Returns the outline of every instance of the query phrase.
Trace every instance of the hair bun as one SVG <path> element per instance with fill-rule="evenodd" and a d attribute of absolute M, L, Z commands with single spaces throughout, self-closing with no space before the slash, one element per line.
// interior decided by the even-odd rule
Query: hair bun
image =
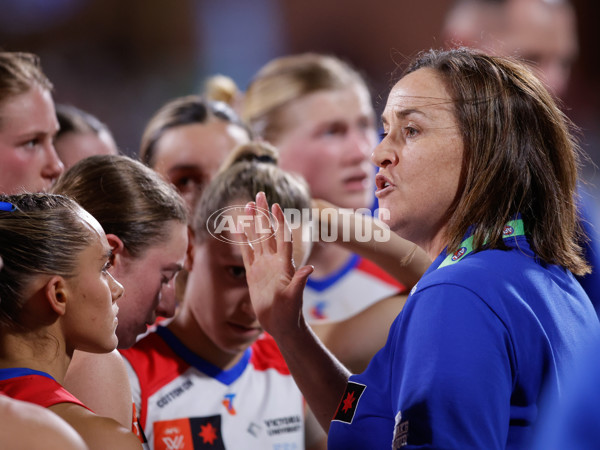
<path fill-rule="evenodd" d="M 235 82 L 229 77 L 220 74 L 212 76 L 206 80 L 204 87 L 204 97 L 210 100 L 223 102 L 232 107 L 236 105 L 237 100 L 240 96 L 240 92 Z"/>
<path fill-rule="evenodd" d="M 221 168 L 221 172 L 238 163 L 247 162 L 252 162 L 270 164 L 276 166 L 278 165 L 279 155 L 278 150 L 270 144 L 264 141 L 252 141 L 252 142 L 238 146 L 233 150 L 224 162 Z"/>

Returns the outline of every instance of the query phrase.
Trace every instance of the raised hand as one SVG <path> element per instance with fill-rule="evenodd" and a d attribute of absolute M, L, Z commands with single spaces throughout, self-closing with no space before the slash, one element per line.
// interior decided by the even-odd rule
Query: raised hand
<path fill-rule="evenodd" d="M 313 270 L 313 266 L 304 266 L 296 270 L 292 256 L 293 244 L 290 230 L 280 206 L 276 203 L 272 207 L 272 220 L 257 211 L 269 211 L 269 206 L 264 193 L 260 192 L 256 198 L 256 202 L 247 203 L 246 213 L 252 217 L 245 228 L 245 234 L 249 245 L 242 246 L 242 254 L 246 271 L 246 277 L 254 310 L 261 324 L 266 331 L 276 338 L 305 326 L 302 316 L 302 294 L 308 277 Z M 265 238 L 264 230 L 270 230 L 270 236 Z"/>
<path fill-rule="evenodd" d="M 256 202 L 250 202 L 246 208 L 246 213 L 251 216 L 250 226 L 245 228 L 246 239 L 250 245 L 243 245 L 242 254 L 246 271 L 246 277 L 254 310 L 263 328 L 274 337 L 292 375 L 324 430 L 328 430 L 330 421 L 334 414 L 345 389 L 349 373 L 325 348 L 307 324 L 302 315 L 302 294 L 308 277 L 313 270 L 313 266 L 304 266 L 296 270 L 292 256 L 293 243 L 290 231 L 282 210 L 278 204 L 272 206 L 272 219 L 258 211 L 270 211 L 265 195 L 261 191 L 256 198 Z M 267 239 L 263 231 L 267 231 L 271 234 Z"/>

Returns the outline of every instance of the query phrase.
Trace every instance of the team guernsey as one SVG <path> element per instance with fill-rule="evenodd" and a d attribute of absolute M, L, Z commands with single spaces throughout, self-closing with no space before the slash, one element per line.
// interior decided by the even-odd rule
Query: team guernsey
<path fill-rule="evenodd" d="M 0 392 L 7 396 L 15 399 L 32 403 L 45 407 L 49 407 L 61 403 L 73 403 L 88 408 L 70 393 L 51 376 L 47 373 L 27 368 L 7 368 L 5 369 L 0 369 Z"/>
<path fill-rule="evenodd" d="M 312 277 L 308 279 L 303 298 L 303 313 L 309 323 L 344 320 L 355 315 L 378 301 L 390 296 L 395 295 L 404 290 L 404 286 L 372 262 L 362 258 L 357 255 L 353 255 L 344 267 L 334 274 L 325 278 L 317 279 Z"/>
<path fill-rule="evenodd" d="M 130 349 L 121 351 L 128 369 L 145 448 L 159 450 L 196 449 L 304 449 L 304 401 L 273 339 L 265 334 L 250 347 L 235 367 L 223 371 L 194 354 L 166 327 L 157 325 L 156 330 L 139 341 Z"/>
<path fill-rule="evenodd" d="M 526 448 L 535 434 L 537 421 L 542 422 L 543 399 L 556 395 L 565 381 L 572 362 L 588 335 L 599 331 L 600 325 L 590 301 L 571 273 L 557 266 L 543 264 L 533 253 L 524 235 L 512 235 L 512 230 L 505 228 L 505 242 L 511 249 L 470 252 L 468 246 L 463 246 L 453 255 L 440 254 L 413 289 L 402 311 L 392 325 L 386 345 L 374 357 L 364 373 L 351 376 L 328 432 L 328 448 L 342 449 L 429 448 L 517 449 Z"/>

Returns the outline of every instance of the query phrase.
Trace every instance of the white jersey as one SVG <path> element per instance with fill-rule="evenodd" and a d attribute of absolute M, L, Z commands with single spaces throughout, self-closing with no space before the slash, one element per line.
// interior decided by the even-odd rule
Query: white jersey
<path fill-rule="evenodd" d="M 303 313 L 307 321 L 312 324 L 329 321 L 339 321 L 347 319 L 357 314 L 380 300 L 399 293 L 405 290 L 404 286 L 372 262 L 354 254 L 346 265 L 336 273 L 325 278 L 317 279 L 309 277 L 303 296 Z"/>
<path fill-rule="evenodd" d="M 299 450 L 304 448 L 304 401 L 273 339 L 265 334 L 247 350 L 241 360 L 231 369 L 224 371 L 202 359 L 188 349 L 166 327 L 158 326 L 155 332 L 151 332 L 130 349 L 120 351 L 127 363 L 135 406 L 139 414 L 139 423 L 145 448 L 160 450 L 216 449 Z"/>

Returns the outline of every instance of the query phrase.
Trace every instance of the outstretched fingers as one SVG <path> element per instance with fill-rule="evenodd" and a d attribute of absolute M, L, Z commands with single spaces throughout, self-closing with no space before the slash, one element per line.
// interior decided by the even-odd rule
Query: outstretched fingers
<path fill-rule="evenodd" d="M 276 250 L 276 244 L 272 238 L 272 236 L 277 232 L 276 225 L 272 223 L 269 210 L 269 206 L 264 192 L 259 192 L 256 197 L 255 224 L 260 245 L 257 249 L 262 253 L 274 253 Z"/>
<path fill-rule="evenodd" d="M 275 242 L 278 253 L 287 261 L 292 261 L 293 255 L 293 243 L 291 230 L 287 221 L 285 218 L 283 211 L 279 204 L 274 204 L 272 207 L 272 213 L 277 228 L 275 231 Z"/>
<path fill-rule="evenodd" d="M 274 205 L 281 213 L 279 219 L 275 218 L 271 220 L 268 203 L 264 192 L 259 192 L 256 197 L 256 201 L 247 203 L 245 211 L 251 218 L 248 224 L 244 228 L 244 233 L 246 237 L 246 241 L 248 245 L 243 246 L 242 255 L 245 263 L 253 264 L 255 260 L 263 255 L 270 255 L 275 254 L 279 251 L 277 243 L 278 230 L 281 229 L 285 221 L 280 219 L 284 216 L 279 205 Z"/>
<path fill-rule="evenodd" d="M 248 202 L 245 207 L 245 213 L 253 218 L 250 222 L 250 226 L 244 228 L 244 233 L 246 240 L 246 245 L 240 246 L 243 260 L 247 270 L 254 262 L 254 248 L 252 243 L 256 238 L 255 234 L 254 219 L 256 206 L 254 202 Z"/>
<path fill-rule="evenodd" d="M 286 263 L 291 274 L 292 278 L 287 289 L 295 294 L 292 294 L 301 296 L 309 276 L 314 270 L 314 266 L 304 266 L 297 270 L 295 270 L 293 259 L 293 239 L 290 227 L 281 208 L 277 203 L 272 206 L 272 213 L 277 225 L 276 235 L 277 251 Z"/>

